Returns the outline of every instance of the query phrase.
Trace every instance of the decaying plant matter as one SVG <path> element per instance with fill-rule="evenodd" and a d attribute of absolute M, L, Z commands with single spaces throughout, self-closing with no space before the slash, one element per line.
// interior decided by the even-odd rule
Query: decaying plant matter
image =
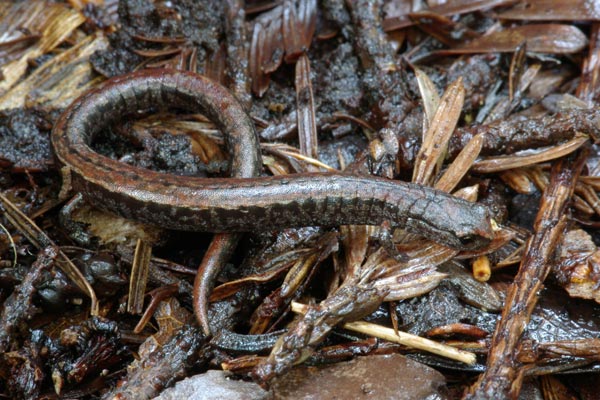
<path fill-rule="evenodd" d="M 600 369 L 600 234 L 599 96 L 600 2 L 577 0 L 516 1 L 512 0 L 345 0 L 221 1 L 83 0 L 62 2 L 0 2 L 0 394 L 7 398 L 152 398 L 187 376 L 240 378 L 238 397 L 254 379 L 253 396 L 297 398 L 307 383 L 291 372 L 301 364 L 314 366 L 325 397 L 339 392 L 352 397 L 335 374 L 352 369 L 351 358 L 380 366 L 385 354 L 398 353 L 414 359 L 408 364 L 395 354 L 399 382 L 405 365 L 439 369 L 431 372 L 405 386 L 423 385 L 421 394 L 473 399 L 517 398 L 524 388 L 539 391 L 549 398 L 592 398 Z M 227 137 L 209 116 L 156 101 L 141 115 L 104 127 L 91 144 L 94 152 L 133 166 L 179 176 L 181 183 L 196 177 L 277 176 L 277 182 L 291 181 L 288 174 L 343 173 L 371 182 L 382 178 L 411 182 L 425 197 L 437 190 L 471 209 L 485 209 L 489 231 L 477 246 L 446 246 L 417 226 L 432 216 L 426 207 L 402 223 L 411 230 L 394 229 L 387 220 L 377 226 L 330 224 L 272 231 L 265 226 L 248 233 L 199 234 L 146 225 L 92 208 L 61 176 L 49 139 L 50 131 L 62 112 L 79 96 L 114 76 L 157 68 L 197 72 L 226 87 L 240 103 L 260 138 L 251 173 L 238 172 L 230 159 L 227 144 Z M 466 222 L 448 207 L 436 214 L 459 232 Z M 365 375 L 360 395 L 386 383 Z M 340 201 L 340 213 L 352 210 L 358 203 Z M 318 209 L 306 213 L 317 222 Z"/>

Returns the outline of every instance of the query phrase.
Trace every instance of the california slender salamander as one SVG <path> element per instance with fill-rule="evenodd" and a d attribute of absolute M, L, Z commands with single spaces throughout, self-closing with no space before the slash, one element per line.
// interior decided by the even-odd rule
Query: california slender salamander
<path fill-rule="evenodd" d="M 493 236 L 489 211 L 485 206 L 463 200 L 427 187 L 375 177 L 354 176 L 342 173 L 316 173 L 254 178 L 200 178 L 161 173 L 124 164 L 99 154 L 89 148 L 94 136 L 109 125 L 137 113 L 166 108 L 175 108 L 204 113 L 216 123 L 226 137 L 228 147 L 233 156 L 231 169 L 251 176 L 260 159 L 257 137 L 250 119 L 232 95 L 223 87 L 199 75 L 172 70 L 145 70 L 109 80 L 99 88 L 80 97 L 61 115 L 52 132 L 52 141 L 56 156 L 70 174 L 72 188 L 82 193 L 89 202 L 98 207 L 124 216 L 167 228 L 196 231 L 237 232 L 312 225 L 335 226 L 345 224 L 379 224 L 385 221 L 457 249 L 474 249 L 484 247 Z M 242 166 L 235 156 L 245 154 L 244 160 L 251 160 Z"/>
<path fill-rule="evenodd" d="M 259 143 L 251 120 L 233 96 L 223 87 L 195 74 L 168 70 L 147 70 L 112 79 L 99 88 L 80 97 L 60 117 L 53 130 L 52 139 L 56 155 L 63 165 L 67 181 L 90 202 L 98 207 L 146 222 L 173 229 L 227 232 L 309 225 L 376 224 L 386 221 L 460 249 L 472 249 L 485 246 L 493 236 L 489 215 L 486 207 L 461 200 L 429 188 L 373 177 L 362 177 L 345 174 L 304 174 L 285 177 L 256 177 L 261 167 Z M 243 178 L 208 179 L 184 177 L 150 171 L 123 164 L 94 152 L 89 146 L 97 132 L 125 117 L 158 109 L 175 108 L 206 113 L 224 133 L 231 156 L 231 175 Z M 205 255 L 194 284 L 194 311 L 205 332 L 210 333 L 207 298 L 220 267 L 237 242 L 237 235 L 217 235 Z"/>

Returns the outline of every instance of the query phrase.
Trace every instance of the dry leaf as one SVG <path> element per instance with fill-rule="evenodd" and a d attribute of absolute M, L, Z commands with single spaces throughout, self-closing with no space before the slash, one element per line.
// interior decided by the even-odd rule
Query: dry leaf
<path fill-rule="evenodd" d="M 416 159 L 413 174 L 412 182 L 420 184 L 428 185 L 432 179 L 435 169 L 443 159 L 445 155 L 450 137 L 455 128 L 461 113 L 464 102 L 465 92 L 461 77 L 449 86 L 442 97 L 432 122 L 421 147 Z"/>
<path fill-rule="evenodd" d="M 533 24 L 529 25 L 524 25 L 493 32 L 489 34 L 473 40 L 466 44 L 457 48 L 452 49 L 435 51 L 433 54 L 438 55 L 450 55 L 483 53 L 512 52 L 516 50 L 521 43 L 526 42 L 527 50 L 531 52 L 547 53 L 552 54 L 567 54 L 579 52 L 587 46 L 587 38 L 583 32 L 573 25 L 553 24 Z"/>

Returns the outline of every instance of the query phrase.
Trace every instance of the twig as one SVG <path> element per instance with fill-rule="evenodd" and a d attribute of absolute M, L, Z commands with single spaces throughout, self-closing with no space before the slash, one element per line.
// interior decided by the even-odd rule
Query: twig
<path fill-rule="evenodd" d="M 35 285 L 38 285 L 43 275 L 43 271 L 49 268 L 55 261 L 58 255 L 57 247 L 51 246 L 41 249 L 36 260 L 27 274 L 21 283 L 14 291 L 5 302 L 0 317 L 0 355 L 9 350 L 11 340 L 15 340 L 14 335 L 25 321 L 30 318 L 36 309 L 33 303 L 33 297 L 36 291 Z"/>
<path fill-rule="evenodd" d="M 392 329 L 375 324 L 363 321 L 347 322 L 342 325 L 343 328 L 349 330 L 365 334 L 383 339 L 409 347 L 422 350 L 471 365 L 476 362 L 476 355 L 473 353 L 457 349 L 426 338 L 400 331 L 396 332 Z M 306 305 L 296 302 L 292 302 L 291 306 L 292 312 L 304 314 L 308 308 Z"/>
<path fill-rule="evenodd" d="M 227 0 L 225 3 L 226 15 L 225 22 L 227 50 L 227 72 L 232 82 L 232 89 L 237 99 L 248 109 L 251 103 L 250 86 L 250 80 L 248 70 L 247 42 L 248 38 L 248 33 L 245 26 L 245 17 L 244 2 L 240 0 Z"/>
<path fill-rule="evenodd" d="M 297 61 L 296 68 L 295 84 L 296 88 L 297 117 L 298 133 L 301 153 L 313 158 L 318 158 L 318 142 L 313 91 L 310 76 L 310 61 L 307 55 L 303 54 Z"/>
<path fill-rule="evenodd" d="M 347 320 L 357 320 L 374 311 L 381 303 L 385 294 L 376 289 L 355 284 L 349 284 L 340 288 L 334 293 L 317 305 L 310 306 L 302 318 L 296 318 L 289 327 L 287 332 L 276 342 L 269 356 L 254 368 L 251 374 L 256 381 L 265 384 L 274 377 L 281 374 L 293 366 L 304 361 L 313 353 L 315 348 L 323 341 L 334 326 Z"/>
<path fill-rule="evenodd" d="M 542 117 L 523 120 L 502 120 L 494 123 L 456 129 L 450 141 L 448 153 L 453 158 L 468 142 L 474 136 L 478 134 L 484 134 L 484 141 L 481 154 L 486 155 L 511 154 L 517 151 L 547 146 L 552 146 L 558 143 L 572 139 L 579 132 L 590 136 L 595 139 L 600 133 L 600 128 L 596 122 L 600 116 L 600 110 L 595 108 L 588 110 L 573 109 L 558 113 L 554 115 L 546 115 Z"/>
<path fill-rule="evenodd" d="M 564 143 L 553 146 L 543 151 L 537 152 L 533 154 L 490 157 L 477 162 L 473 166 L 472 171 L 479 173 L 489 173 L 502 171 L 529 166 L 559 158 L 571 153 L 579 148 L 587 142 L 589 138 L 584 135 L 576 134 L 574 138 Z"/>
<path fill-rule="evenodd" d="M 387 114 L 388 120 L 386 127 L 396 129 L 403 121 L 414 105 L 412 101 L 407 95 L 407 83 L 403 71 L 397 66 L 393 48 L 383 32 L 381 22 L 381 4 L 375 1 L 363 0 L 356 1 L 344 0 L 354 24 L 354 45 L 356 53 L 360 55 L 361 62 L 365 70 L 365 75 L 372 79 L 364 79 L 365 93 L 372 93 L 372 103 L 382 107 L 382 113 Z"/>
<path fill-rule="evenodd" d="M 446 152 L 449 139 L 453 132 L 459 119 L 464 102 L 465 92 L 461 77 L 458 80 L 449 85 L 446 91 L 442 97 L 424 139 L 416 159 L 413 173 L 412 182 L 425 185 L 429 185 L 432 177 L 436 172 Z"/>
<path fill-rule="evenodd" d="M 458 184 L 473 164 L 480 153 L 484 139 L 482 133 L 473 137 L 450 165 L 434 186 L 437 189 L 447 192 L 451 192 Z"/>
<path fill-rule="evenodd" d="M 151 258 L 152 246 L 148 243 L 140 239 L 138 239 L 134 255 L 130 279 L 129 293 L 127 307 L 127 312 L 134 314 L 141 314 L 143 310 L 143 301 L 145 294 L 150 260 Z"/>
<path fill-rule="evenodd" d="M 128 376 L 122 385 L 114 388 L 102 397 L 106 400 L 129 399 L 147 399 L 154 398 L 166 387 L 185 376 L 192 365 L 201 365 L 206 359 L 209 353 L 206 349 L 206 338 L 200 329 L 190 325 L 186 325 L 161 346 L 157 346 L 147 357 L 131 365 L 128 369 Z"/>
<path fill-rule="evenodd" d="M 551 180 L 544 192 L 534 226 L 534 234 L 528 241 L 519 271 L 508 291 L 501 319 L 496 326 L 489 354 L 486 371 L 466 395 L 465 399 L 482 399 L 517 398 L 521 387 L 523 375 L 516 358 L 521 336 L 530 319 L 532 311 L 537 302 L 537 297 L 551 268 L 555 254 L 567 223 L 567 205 L 574 192 L 575 185 L 588 153 L 587 148 L 576 155 L 572 155 L 556 163 L 552 169 Z"/>

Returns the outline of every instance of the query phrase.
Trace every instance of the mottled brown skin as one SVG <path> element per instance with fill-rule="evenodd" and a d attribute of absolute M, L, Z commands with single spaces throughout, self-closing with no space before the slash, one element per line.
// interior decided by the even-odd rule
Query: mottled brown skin
<path fill-rule="evenodd" d="M 481 155 L 511 154 L 518 151 L 547 146 L 551 146 L 571 139 L 579 132 L 587 134 L 596 140 L 600 133 L 600 110 L 594 109 L 577 109 L 567 110 L 551 115 L 545 115 L 535 118 L 522 117 L 496 121 L 489 124 L 460 128 L 456 130 L 450 141 L 448 152 L 451 157 L 455 157 L 476 134 L 484 133 L 484 141 Z"/>
<path fill-rule="evenodd" d="M 217 278 L 223 267 L 229 260 L 233 254 L 240 238 L 240 234 L 236 233 L 224 234 L 226 233 L 216 233 L 213 238 L 203 257 L 202 261 L 198 267 L 198 271 L 194 280 L 193 293 L 193 306 L 195 315 L 205 334 L 209 337 L 212 333 L 211 324 L 209 318 L 209 298 Z"/>
<path fill-rule="evenodd" d="M 74 103 L 57 124 L 56 129 L 66 129 L 75 134 L 74 140 L 83 147 L 82 161 L 94 162 L 84 154 L 90 150 L 84 148 L 92 139 L 94 134 L 113 120 L 117 121 L 124 116 L 154 108 L 176 107 L 205 112 L 224 130 L 234 130 L 226 137 L 232 154 L 231 175 L 239 177 L 253 177 L 258 175 L 262 166 L 258 142 L 252 122 L 233 97 L 224 88 L 198 75 L 174 71 L 158 70 L 140 72 L 111 80 L 102 89 L 90 92 Z M 240 238 L 238 233 L 216 235 L 203 258 L 195 278 L 193 294 L 194 312 L 205 333 L 210 334 L 208 311 L 208 297 L 214 285 L 214 280 L 234 250 Z M 87 182 L 84 173 L 72 174 L 75 189 L 86 194 L 87 198 L 97 206 L 114 212 L 114 205 L 124 206 L 121 214 L 126 215 L 128 208 L 132 205 L 120 203 L 119 197 L 113 198 L 110 188 L 97 191 L 93 188 L 87 190 L 83 190 Z M 107 175 L 101 171 L 93 171 L 98 174 L 96 179 L 105 179 L 120 175 L 118 162 L 115 173 Z M 88 131 L 81 124 L 94 124 L 95 120 L 99 122 Z M 79 143 L 78 132 L 82 132 L 85 143 Z M 87 120 L 80 117 L 72 118 L 72 114 L 79 115 L 86 115 Z M 102 113 L 102 109 L 110 108 L 111 114 Z M 116 181 L 112 181 L 112 185 L 121 185 Z M 83 108 L 85 111 L 76 111 L 75 108 Z M 205 97 L 195 98 L 203 93 Z M 120 104 L 120 110 L 113 109 Z M 161 89 L 152 91 L 152 87 Z M 103 193 L 105 197 L 97 197 Z"/>
<path fill-rule="evenodd" d="M 88 146 L 95 134 L 110 124 L 129 116 L 159 108 L 177 108 L 204 113 L 215 122 L 225 135 L 232 158 L 232 171 L 251 177 L 260 162 L 257 138 L 251 120 L 226 89 L 199 75 L 172 70 L 146 70 L 117 78 L 77 99 L 60 118 L 53 129 L 52 140 L 57 158 L 70 170 L 72 188 L 83 193 L 88 201 L 98 207 L 127 217 L 167 228 L 193 231 L 238 232 L 312 225 L 333 226 L 348 224 L 379 224 L 385 221 L 457 249 L 471 249 L 485 247 L 493 236 L 489 213 L 485 206 L 463 200 L 427 187 L 380 178 L 356 176 L 340 173 L 317 173 L 255 178 L 219 178 L 215 179 L 181 176 L 156 172 L 124 164 L 96 153 Z"/>

